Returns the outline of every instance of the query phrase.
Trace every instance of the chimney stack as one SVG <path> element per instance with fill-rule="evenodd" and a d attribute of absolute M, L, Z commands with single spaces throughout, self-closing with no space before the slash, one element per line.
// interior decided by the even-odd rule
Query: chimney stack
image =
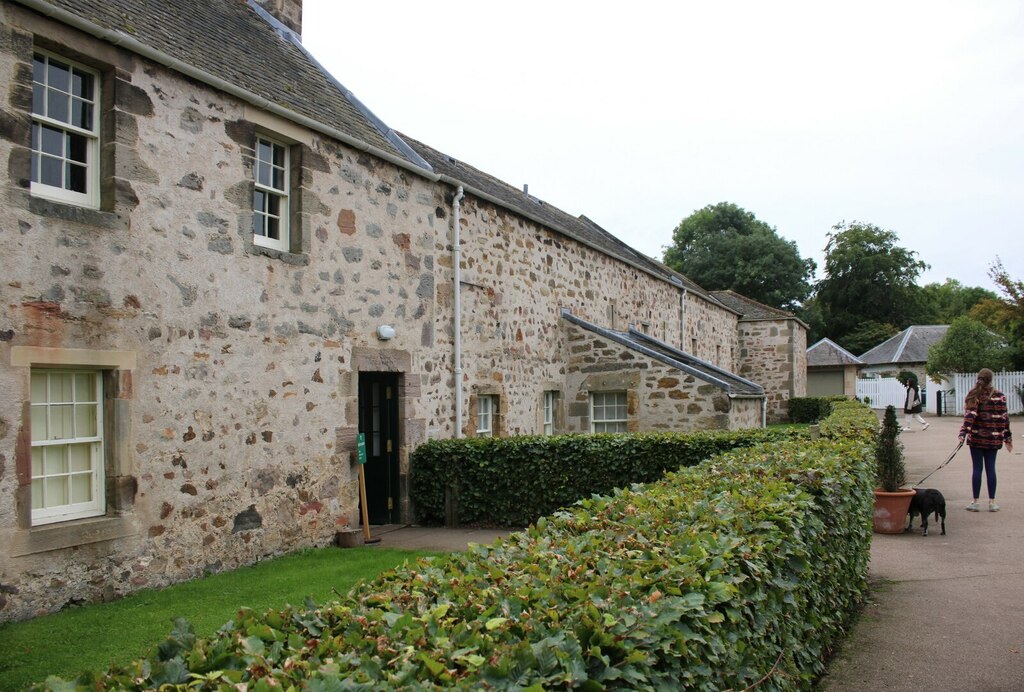
<path fill-rule="evenodd" d="M 302 0 L 257 0 L 255 1 L 276 19 L 289 28 L 301 38 L 302 20 Z"/>

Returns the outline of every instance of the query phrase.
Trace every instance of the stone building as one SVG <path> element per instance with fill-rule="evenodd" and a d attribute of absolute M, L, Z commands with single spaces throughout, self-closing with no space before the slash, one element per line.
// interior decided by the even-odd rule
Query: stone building
<path fill-rule="evenodd" d="M 359 432 L 366 436 L 367 509 L 371 523 L 405 522 L 412 518 L 406 486 L 410 451 L 427 439 L 477 435 L 760 426 L 805 386 L 801 323 L 778 314 L 765 332 L 756 318 L 624 244 L 587 217 L 575 217 L 385 126 L 302 49 L 300 1 L 0 0 L 0 84 L 9 85 L 0 113 L 0 157 L 5 161 L 0 239 L 5 256 L 0 341 L 0 620 L 15 619 L 226 569 L 296 548 L 324 544 L 360 519 L 355 453 Z"/>
<path fill-rule="evenodd" d="M 807 349 L 807 396 L 845 396 L 852 398 L 857 397 L 857 376 L 864 362 L 828 338 L 823 338 Z"/>

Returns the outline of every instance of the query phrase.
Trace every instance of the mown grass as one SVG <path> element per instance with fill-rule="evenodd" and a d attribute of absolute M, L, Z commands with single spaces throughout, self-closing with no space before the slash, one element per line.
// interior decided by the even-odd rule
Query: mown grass
<path fill-rule="evenodd" d="M 105 670 L 112 664 L 123 664 L 146 654 L 172 630 L 174 618 L 184 617 L 192 623 L 198 636 L 208 636 L 234 617 L 239 607 L 247 607 L 259 612 L 288 605 L 302 605 L 308 597 L 317 602 L 331 600 L 335 591 L 343 593 L 362 580 L 369 579 L 408 560 L 435 554 L 430 552 L 364 547 L 347 550 L 328 548 L 303 551 L 236 570 L 161 589 L 140 591 L 119 601 L 77 607 L 24 622 L 0 625 L 0 690 L 20 690 L 53 674 L 70 680 L 85 670 Z"/>

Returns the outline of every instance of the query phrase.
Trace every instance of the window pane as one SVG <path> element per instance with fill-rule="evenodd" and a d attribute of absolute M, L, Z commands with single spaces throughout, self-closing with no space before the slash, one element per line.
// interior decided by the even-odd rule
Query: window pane
<path fill-rule="evenodd" d="M 31 403 L 45 403 L 48 401 L 47 392 L 47 374 L 34 371 L 31 375 Z"/>
<path fill-rule="evenodd" d="M 285 171 L 281 168 L 274 167 L 273 172 L 273 181 L 272 186 L 276 189 L 280 190 L 284 190 L 285 185 L 284 181 L 285 177 Z"/>
<path fill-rule="evenodd" d="M 63 187 L 63 180 L 62 176 L 63 168 L 63 162 L 59 159 L 47 156 L 40 157 L 39 180 L 42 184 L 58 187 Z"/>
<path fill-rule="evenodd" d="M 93 437 L 97 435 L 97 406 L 94 404 L 79 404 L 75 406 L 76 422 L 75 437 Z"/>
<path fill-rule="evenodd" d="M 71 125 L 88 130 L 93 130 L 93 108 L 92 104 L 78 99 L 72 99 Z"/>
<path fill-rule="evenodd" d="M 47 85 L 52 89 L 58 89 L 65 92 L 69 92 L 70 80 L 70 67 L 66 64 L 52 58 L 49 59 L 47 75 Z"/>
<path fill-rule="evenodd" d="M 259 162 L 264 163 L 269 163 L 272 159 L 272 145 L 266 141 L 261 139 L 257 141 L 257 157 Z"/>
<path fill-rule="evenodd" d="M 83 163 L 87 162 L 88 139 L 80 134 L 67 133 L 67 157 L 74 162 Z"/>
<path fill-rule="evenodd" d="M 92 459 L 91 444 L 74 444 L 68 446 L 69 470 L 74 473 L 80 473 L 84 471 L 91 471 L 92 467 Z"/>
<path fill-rule="evenodd" d="M 43 500 L 43 480 L 33 480 L 31 486 L 32 502 L 32 509 L 41 509 L 44 507 Z"/>
<path fill-rule="evenodd" d="M 31 458 L 32 468 L 31 475 L 34 477 L 38 477 L 43 475 L 44 463 L 44 448 L 40 447 L 35 447 L 32 449 Z"/>
<path fill-rule="evenodd" d="M 87 474 L 76 474 L 70 478 L 71 492 L 70 503 L 83 503 L 92 501 L 92 473 Z"/>
<path fill-rule="evenodd" d="M 254 235 L 265 236 L 266 232 L 265 227 L 265 217 L 259 213 L 253 213 L 253 231 Z"/>
<path fill-rule="evenodd" d="M 32 441 L 39 441 L 48 440 L 47 421 L 47 406 L 31 406 L 31 437 Z"/>
<path fill-rule="evenodd" d="M 72 94 L 87 100 L 92 101 L 93 99 L 94 77 L 90 74 L 76 69 L 73 71 L 72 86 Z"/>
<path fill-rule="evenodd" d="M 44 447 L 44 475 L 49 476 L 64 474 L 68 471 L 67 467 L 66 448 L 64 445 Z"/>
<path fill-rule="evenodd" d="M 69 503 L 67 478 L 64 476 L 53 478 L 48 478 L 43 481 L 44 487 L 44 502 L 46 507 L 53 507 L 61 505 L 65 505 Z"/>
<path fill-rule="evenodd" d="M 267 209 L 268 214 L 278 217 L 281 215 L 281 199 L 278 195 L 271 194 L 266 195 Z"/>
<path fill-rule="evenodd" d="M 77 373 L 75 376 L 75 400 L 81 403 L 96 402 L 96 376 L 91 373 Z"/>
<path fill-rule="evenodd" d="M 39 115 L 45 115 L 45 87 L 40 84 L 33 84 L 33 98 L 32 113 Z"/>
<path fill-rule="evenodd" d="M 60 157 L 64 156 L 65 133 L 61 130 L 46 126 L 42 126 L 41 133 L 40 150 L 44 153 Z"/>
<path fill-rule="evenodd" d="M 285 149 L 282 145 L 272 145 L 273 153 L 272 160 L 275 167 L 282 168 L 285 163 Z"/>
<path fill-rule="evenodd" d="M 73 438 L 73 424 L 74 406 L 70 404 L 65 405 L 55 405 L 50 407 L 50 426 L 48 439 L 52 440 Z"/>
<path fill-rule="evenodd" d="M 267 164 L 260 162 L 257 167 L 257 182 L 263 186 L 270 186 L 271 180 L 271 169 Z"/>
<path fill-rule="evenodd" d="M 70 403 L 74 401 L 73 392 L 74 375 L 69 373 L 54 373 L 50 375 L 50 402 L 55 403 Z"/>
<path fill-rule="evenodd" d="M 70 97 L 63 93 L 50 89 L 47 94 L 47 116 L 55 120 L 62 122 L 70 122 Z"/>
<path fill-rule="evenodd" d="M 253 210 L 266 213 L 266 200 L 267 194 L 260 190 L 256 189 L 255 188 L 253 196 Z"/>
<path fill-rule="evenodd" d="M 35 54 L 33 58 L 33 81 L 41 83 L 45 82 L 46 66 L 45 58 L 41 55 Z"/>
<path fill-rule="evenodd" d="M 266 237 L 276 240 L 280 240 L 280 224 L 279 219 L 272 217 L 266 217 Z"/>
<path fill-rule="evenodd" d="M 87 193 L 87 166 L 73 164 L 69 162 L 67 165 L 67 182 L 66 189 L 76 192 L 83 193 Z"/>

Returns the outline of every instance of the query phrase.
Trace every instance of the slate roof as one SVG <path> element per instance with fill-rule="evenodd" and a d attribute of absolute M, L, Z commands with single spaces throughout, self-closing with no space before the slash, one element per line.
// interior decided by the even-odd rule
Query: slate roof
<path fill-rule="evenodd" d="M 863 361 L 852 354 L 848 351 L 829 339 L 824 338 L 807 349 L 807 367 L 832 367 L 854 365 L 863 365 Z"/>
<path fill-rule="evenodd" d="M 876 346 L 860 356 L 860 360 L 867 365 L 923 363 L 927 361 L 929 349 L 944 337 L 948 329 L 948 325 L 938 325 L 920 326 L 916 325 L 909 327 L 896 335 Z"/>
<path fill-rule="evenodd" d="M 631 327 L 627 332 L 606 329 L 574 315 L 568 309 L 563 308 L 561 317 L 586 330 L 615 342 L 629 349 L 640 353 L 690 374 L 701 380 L 725 390 L 730 396 L 738 398 L 761 398 L 766 395 L 763 387 L 647 335 Z"/>
<path fill-rule="evenodd" d="M 806 327 L 805 323 L 790 312 L 769 306 L 730 290 L 712 291 L 709 293 L 721 303 L 730 308 L 741 315 L 741 319 L 754 321 L 763 320 L 795 319 Z"/>
<path fill-rule="evenodd" d="M 331 127 L 359 141 L 418 166 L 423 166 L 396 135 L 327 72 L 302 46 L 297 36 L 253 3 L 235 0 L 48 0 L 47 4 L 57 9 L 68 12 L 104 30 L 126 37 L 186 65 L 244 90 L 279 107 Z M 116 43 L 116 38 L 99 34 L 100 38 Z"/>
<path fill-rule="evenodd" d="M 545 226 L 594 248 L 605 254 L 628 262 L 647 272 L 692 291 L 714 303 L 719 304 L 709 293 L 686 277 L 658 261 L 639 252 L 622 241 L 585 216 L 574 217 L 558 208 L 468 164 L 443 153 L 403 133 L 401 137 L 424 159 L 428 162 L 435 173 L 440 175 L 450 183 L 460 183 L 467 187 L 467 192 L 489 198 L 494 203 L 532 219 Z"/>

